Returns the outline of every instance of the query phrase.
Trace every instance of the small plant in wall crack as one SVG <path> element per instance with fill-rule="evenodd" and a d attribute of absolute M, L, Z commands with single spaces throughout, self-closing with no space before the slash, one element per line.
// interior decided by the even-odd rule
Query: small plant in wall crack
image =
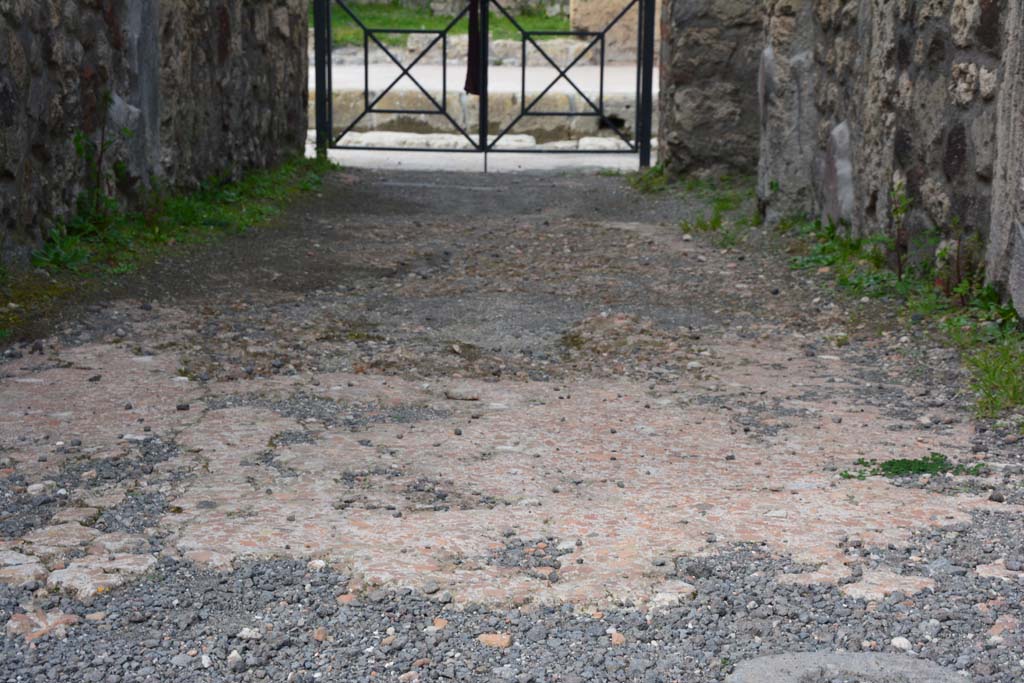
<path fill-rule="evenodd" d="M 949 238 L 939 243 L 936 252 L 936 285 L 949 298 L 957 298 L 962 306 L 967 306 L 984 287 L 983 241 L 980 235 L 961 225 L 960 220 L 955 217 L 948 232 Z"/>
<path fill-rule="evenodd" d="M 76 271 L 88 260 L 89 251 L 84 242 L 110 231 L 112 219 L 120 208 L 112 190 L 119 184 L 125 184 L 128 177 L 127 165 L 114 155 L 133 137 L 133 131 L 125 127 L 112 136 L 109 131 L 109 111 L 113 101 L 112 95 L 107 91 L 102 97 L 99 139 L 95 140 L 81 131 L 76 133 L 72 141 L 76 154 L 85 166 L 85 189 L 80 193 L 76 203 L 76 212 L 70 219 L 52 229 L 46 244 L 33 255 L 33 264 L 38 267 Z"/>
<path fill-rule="evenodd" d="M 890 213 L 890 230 L 885 244 L 894 258 L 897 281 L 903 281 L 906 269 L 906 254 L 908 243 L 906 229 L 906 218 L 912 206 L 912 202 L 906 191 L 905 184 L 901 182 L 895 184 L 890 193 L 891 208 Z"/>
<path fill-rule="evenodd" d="M 88 181 L 87 188 L 79 200 L 79 214 L 84 217 L 103 218 L 110 215 L 117 207 L 117 203 L 113 196 L 113 187 L 127 179 L 128 175 L 127 166 L 123 160 L 117 159 L 107 169 L 107 163 L 117 149 L 124 146 L 134 135 L 134 131 L 127 127 L 118 130 L 113 137 L 109 136 L 109 112 L 113 102 L 112 95 L 107 91 L 103 96 L 101 109 L 103 113 L 100 124 L 99 140 L 95 141 L 82 132 L 76 134 L 74 140 L 76 153 L 85 163 Z"/>

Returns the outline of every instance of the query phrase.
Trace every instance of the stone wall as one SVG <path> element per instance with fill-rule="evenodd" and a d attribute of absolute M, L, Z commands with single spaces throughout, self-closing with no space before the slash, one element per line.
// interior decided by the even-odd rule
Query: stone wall
<path fill-rule="evenodd" d="M 665 0 L 661 16 L 661 66 L 659 158 L 672 173 L 752 174 L 758 166 L 758 99 L 755 85 L 762 37 L 760 0 Z"/>
<path fill-rule="evenodd" d="M 1008 286 L 1016 278 L 1016 302 L 1024 309 L 1020 236 L 1024 86 L 1020 3 L 995 0 L 858 0 L 763 0 L 764 33 L 757 88 L 761 115 L 759 195 L 769 223 L 800 212 L 845 225 L 858 234 L 894 233 L 909 259 L 931 258 L 937 238 L 962 234 L 988 244 L 988 273 L 995 283 Z M 893 195 L 905 194 L 912 203 L 903 231 L 892 230 Z"/>
<path fill-rule="evenodd" d="M 236 175 L 245 168 L 262 167 L 302 151 L 306 136 L 308 1 L 301 0 L 1 0 L 0 5 L 0 244 L 4 260 L 23 258 L 74 205 L 85 181 L 86 166 L 75 148 L 76 135 L 109 142 L 108 169 L 116 161 L 122 169 L 111 192 L 130 200 L 157 177 L 163 187 L 191 187 L 214 175 Z"/>
<path fill-rule="evenodd" d="M 1020 312 L 1024 316 L 1024 5 L 1015 1 L 1006 14 L 1002 82 L 997 103 L 997 122 L 995 145 L 997 151 L 993 176 L 993 190 L 992 219 L 987 252 L 987 273 L 993 281 L 1004 284 Z"/>
<path fill-rule="evenodd" d="M 815 107 L 815 87 L 817 80 L 817 64 L 815 58 L 817 31 L 812 18 L 812 3 L 807 1 L 764 0 L 765 33 L 770 37 L 761 54 L 756 87 L 760 117 L 760 144 L 758 165 L 758 191 L 768 224 L 775 224 L 782 219 L 795 214 L 806 213 L 814 203 L 813 190 L 817 171 L 814 161 L 818 138 L 818 120 Z"/>

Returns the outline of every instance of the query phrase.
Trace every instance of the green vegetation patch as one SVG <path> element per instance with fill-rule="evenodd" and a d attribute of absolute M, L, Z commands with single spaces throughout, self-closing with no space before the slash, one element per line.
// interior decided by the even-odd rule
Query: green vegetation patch
<path fill-rule="evenodd" d="M 684 194 L 703 202 L 705 206 L 704 213 L 696 219 L 681 222 L 680 227 L 685 232 L 700 232 L 713 234 L 716 245 L 722 248 L 733 248 L 744 240 L 751 228 L 758 227 L 762 224 L 762 218 L 756 207 L 756 197 L 755 184 L 753 178 L 727 176 L 716 179 L 687 178 L 680 183 Z"/>
<path fill-rule="evenodd" d="M 654 166 L 631 173 L 626 176 L 628 184 L 635 190 L 644 194 L 654 194 L 663 192 L 669 189 L 672 180 L 663 165 L 659 164 Z M 611 175 L 618 175 L 618 172 L 611 172 Z"/>
<path fill-rule="evenodd" d="M 580 350 L 584 348 L 586 342 L 582 335 L 574 332 L 567 332 L 562 335 L 560 342 L 564 348 L 575 350 Z"/>
<path fill-rule="evenodd" d="M 760 226 L 763 220 L 756 208 L 755 182 L 753 178 L 728 176 L 712 179 L 695 177 L 675 178 L 670 175 L 662 164 L 626 175 L 627 181 L 634 190 L 644 194 L 674 193 L 703 204 L 705 208 L 696 219 L 682 221 L 680 226 L 684 232 L 713 233 L 715 243 L 721 248 L 731 248 L 743 241 L 751 228 Z"/>
<path fill-rule="evenodd" d="M 8 303 L 0 309 L 0 341 L 10 337 L 31 318 L 37 317 L 59 302 L 81 292 L 83 287 L 134 271 L 139 265 L 164 253 L 175 245 L 204 243 L 225 235 L 238 234 L 262 225 L 275 216 L 297 194 L 314 190 L 320 186 L 324 174 L 336 167 L 327 160 L 296 158 L 270 170 L 252 171 L 236 182 L 213 178 L 196 191 L 185 194 L 174 194 L 155 189 L 148 191 L 136 210 L 126 211 L 102 192 L 86 191 L 79 199 L 77 213 L 52 230 L 47 240 L 32 256 L 32 265 L 49 273 L 46 277 L 32 272 L 4 274 L 0 281 L 0 291 Z"/>
<path fill-rule="evenodd" d="M 1016 330 L 991 323 L 981 323 L 958 315 L 946 322 L 948 332 L 964 353 L 965 363 L 972 373 L 971 386 L 977 397 L 977 413 L 983 417 L 995 418 L 1024 406 L 1024 334 Z"/>
<path fill-rule="evenodd" d="M 405 7 L 396 2 L 386 4 L 351 4 L 350 8 L 364 26 L 371 29 L 427 30 L 440 31 L 450 25 L 454 17 L 433 14 L 429 9 Z M 363 30 L 352 16 L 338 5 L 331 3 L 332 46 L 361 46 L 364 40 Z M 509 12 L 518 24 L 526 31 L 570 31 L 569 18 L 562 16 L 548 17 L 543 10 Z M 496 10 L 490 14 L 489 27 L 492 40 L 519 40 L 522 34 L 507 17 Z M 405 46 L 409 33 L 377 33 L 376 37 L 387 46 Z M 450 35 L 468 35 L 468 18 L 464 17 L 450 30 Z M 537 41 L 565 36 L 534 36 Z M 313 11 L 311 6 L 310 13 L 310 26 L 313 26 Z"/>
<path fill-rule="evenodd" d="M 780 225 L 780 229 L 796 238 L 802 252 L 791 260 L 791 268 L 798 270 L 817 270 L 831 274 L 839 287 L 858 297 L 887 298 L 902 303 L 907 319 L 918 323 L 932 321 L 951 344 L 958 348 L 972 374 L 972 388 L 976 395 L 976 411 L 980 417 L 995 418 L 1024 406 L 1024 329 L 1013 307 L 1002 302 L 998 292 L 985 284 L 976 235 L 967 235 L 954 224 L 949 231 L 956 236 L 945 241 L 933 259 L 910 265 L 896 255 L 905 236 L 897 240 L 891 236 L 853 237 L 848 230 L 814 221 L 793 220 Z M 937 244 L 938 240 L 934 231 L 921 238 Z M 906 212 L 907 200 L 900 199 L 897 212 Z"/>
<path fill-rule="evenodd" d="M 947 474 L 977 476 L 984 474 L 984 466 L 980 464 L 968 467 L 961 464 L 954 464 L 943 454 L 934 452 L 929 455 L 918 459 L 897 459 L 880 462 L 874 459 L 868 460 L 863 458 L 856 461 L 857 469 L 853 471 L 844 471 L 840 473 L 841 478 L 863 480 L 870 476 L 882 476 L 891 478 L 922 475 Z"/>
<path fill-rule="evenodd" d="M 835 274 L 837 283 L 855 295 L 877 298 L 889 295 L 907 297 L 917 288 L 921 288 L 922 282 L 911 279 L 901 279 L 893 272 L 885 267 L 885 253 L 880 240 L 850 237 L 833 224 L 823 225 L 817 222 L 790 224 L 787 229 L 805 240 L 808 245 L 807 253 L 794 257 L 789 265 L 795 270 L 827 269 Z"/>
<path fill-rule="evenodd" d="M 219 179 L 208 181 L 200 190 L 187 194 L 169 194 L 156 190 L 149 192 L 138 211 L 124 211 L 106 199 L 100 203 L 79 201 L 79 212 L 70 220 L 54 229 L 43 246 L 33 254 L 33 265 L 54 272 L 123 274 L 134 269 L 139 262 L 161 246 L 178 243 L 203 242 L 217 235 L 239 233 L 264 223 L 278 213 L 285 202 L 298 193 L 319 188 L 323 175 L 334 166 L 326 160 L 297 158 L 270 170 L 252 172 L 235 182 Z"/>

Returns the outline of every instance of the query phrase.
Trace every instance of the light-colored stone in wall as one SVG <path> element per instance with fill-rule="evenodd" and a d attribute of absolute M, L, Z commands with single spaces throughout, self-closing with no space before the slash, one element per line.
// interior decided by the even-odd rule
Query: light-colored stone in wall
<path fill-rule="evenodd" d="M 856 198 L 852 158 L 851 133 L 848 123 L 844 121 L 832 129 L 822 166 L 821 189 L 822 202 L 821 217 L 823 222 L 852 226 L 855 220 Z"/>
<path fill-rule="evenodd" d="M 968 63 L 954 63 L 952 69 L 952 80 L 950 87 L 956 102 L 961 105 L 967 105 L 972 102 L 977 92 L 978 84 L 978 68 L 976 64 Z"/>
<path fill-rule="evenodd" d="M 773 226 L 786 217 L 812 214 L 815 208 L 814 193 L 816 138 L 818 119 L 814 101 L 817 72 L 814 55 L 816 34 L 811 12 L 813 3 L 809 0 L 765 0 L 763 5 L 765 26 L 764 37 L 765 46 L 761 54 L 757 87 L 761 128 L 758 179 L 758 196 L 768 225 Z"/>
<path fill-rule="evenodd" d="M 973 37 L 981 18 L 980 0 L 955 0 L 952 8 L 950 22 L 952 39 L 957 46 L 964 48 L 971 47 L 973 43 Z"/>
<path fill-rule="evenodd" d="M 1009 296 L 1014 303 L 1019 315 L 1024 316 L 1024 223 L 1017 221 L 1011 226 L 1014 231 L 1013 246 L 1009 260 L 1011 264 L 1006 284 Z"/>
<path fill-rule="evenodd" d="M 1024 44 L 1024 7 L 1016 2 L 1011 4 L 1005 20 L 1006 27 L 1003 80 L 997 101 L 996 156 L 993 184 L 992 221 L 989 230 L 987 249 L 987 275 L 990 281 L 1003 286 L 1011 297 L 1018 311 L 1024 316 Z"/>

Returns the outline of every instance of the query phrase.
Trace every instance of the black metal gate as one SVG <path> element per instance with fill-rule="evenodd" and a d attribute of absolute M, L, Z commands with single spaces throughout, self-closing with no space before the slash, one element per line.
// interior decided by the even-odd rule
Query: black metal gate
<path fill-rule="evenodd" d="M 314 0 L 314 16 L 316 115 L 316 142 L 318 153 L 325 155 L 328 149 L 375 149 L 383 151 L 441 151 L 541 153 L 613 153 L 638 154 L 641 167 L 650 167 L 651 157 L 655 13 L 655 0 L 625 0 L 622 10 L 600 31 L 529 31 L 497 0 L 469 0 L 444 28 L 436 30 L 369 26 L 342 0 Z M 598 117 L 601 128 L 611 131 L 626 144 L 624 150 L 502 149 L 495 145 L 525 117 L 582 116 Z M 463 150 L 405 147 L 355 147 L 345 144 L 344 139 L 369 114 L 426 115 L 444 117 L 458 134 L 465 137 L 469 144 Z M 522 88 L 519 111 L 512 122 L 493 132 L 489 130 L 488 107 L 488 72 L 490 39 L 489 20 L 492 10 L 507 19 L 522 39 Z M 474 9 L 478 10 L 479 50 L 477 82 L 480 90 L 478 131 L 473 135 L 457 122 L 448 110 L 448 34 Z M 334 125 L 331 11 L 345 12 L 362 31 L 364 60 L 363 111 L 339 131 Z M 604 94 L 607 34 L 634 8 L 638 10 L 636 51 L 637 79 L 634 136 L 630 138 L 621 119 L 606 115 Z M 442 51 L 442 89 L 440 102 L 412 75 L 412 69 L 439 43 Z M 527 45 L 532 46 L 559 75 L 539 94 L 528 98 L 526 91 Z M 563 79 L 588 107 L 584 112 L 541 111 L 536 105 Z M 382 91 L 371 94 L 369 78 L 369 51 L 371 46 L 378 48 L 399 68 L 399 75 Z M 567 73 L 595 47 L 599 50 L 599 91 L 596 97 L 588 96 Z M 382 105 L 385 96 L 407 76 L 431 105 L 425 109 L 393 109 Z M 566 36 L 584 39 L 588 44 L 565 68 L 561 67 L 542 47 L 540 37 Z M 425 34 L 433 37 L 410 63 L 404 64 L 380 37 L 385 34 Z"/>

